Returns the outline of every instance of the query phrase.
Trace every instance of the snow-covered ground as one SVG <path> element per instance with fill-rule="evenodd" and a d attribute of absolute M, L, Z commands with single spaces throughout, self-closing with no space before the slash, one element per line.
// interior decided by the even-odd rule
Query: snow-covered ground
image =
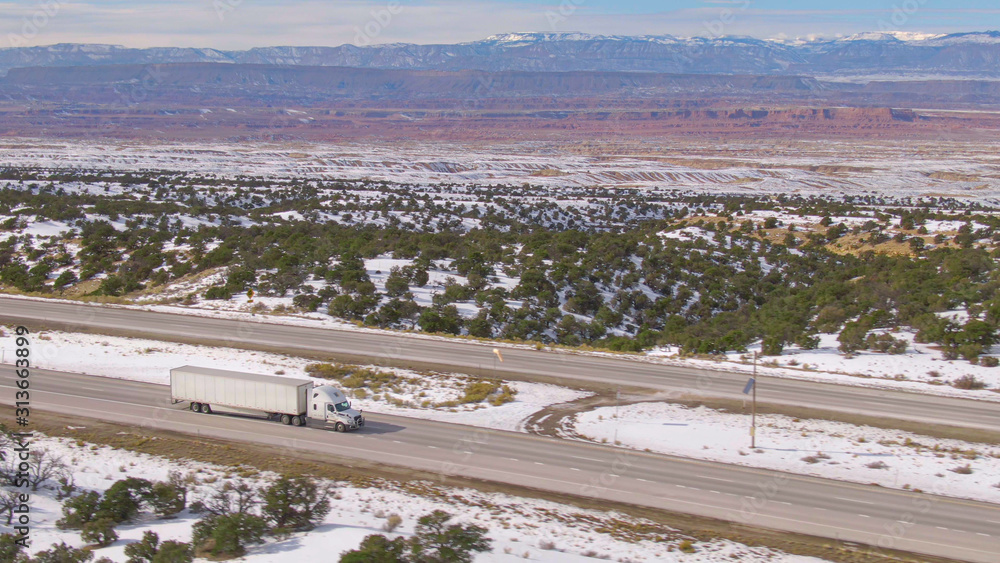
<path fill-rule="evenodd" d="M 576 415 L 566 427 L 579 435 L 598 442 L 616 442 L 625 447 L 748 466 L 766 468 L 901 489 L 917 489 L 952 496 L 1000 503 L 1000 446 L 929 437 L 905 432 L 820 420 L 796 419 L 781 415 L 757 415 L 756 449 L 750 449 L 750 415 L 720 412 L 706 407 L 693 408 L 669 403 L 652 402 L 597 409 Z"/>
<path fill-rule="evenodd" d="M 998 157 L 981 143 L 943 142 L 914 151 L 912 143 L 887 141 L 866 143 L 857 141 L 797 141 L 786 146 L 770 146 L 766 152 L 753 143 L 731 142 L 720 157 L 718 143 L 674 142 L 667 148 L 658 143 L 631 148 L 594 146 L 589 152 L 529 142 L 488 146 L 452 143 L 334 144 L 298 142 L 278 143 L 178 143 L 88 139 L 84 141 L 7 139 L 2 151 L 6 165 L 127 171 L 182 170 L 215 175 L 219 177 L 262 176 L 278 178 L 331 179 L 362 178 L 419 185 L 467 183 L 519 186 L 528 183 L 546 188 L 635 186 L 654 190 L 667 188 L 716 193 L 755 193 L 920 195 L 926 193 L 975 198 L 984 203 L 995 203 L 1000 195 L 1000 184 L 993 171 Z M 940 177 L 941 173 L 959 174 L 951 179 Z M 560 171 L 555 175 L 544 175 L 544 171 Z"/>
<path fill-rule="evenodd" d="M 885 388 L 984 400 L 1000 401 L 1000 394 L 993 391 L 1000 388 L 1000 368 L 974 365 L 964 360 L 944 360 L 940 351 L 933 346 L 914 342 L 913 333 L 903 331 L 891 335 L 908 343 L 906 353 L 897 355 L 867 351 L 860 351 L 848 358 L 838 350 L 838 334 L 820 334 L 820 346 L 814 350 L 805 350 L 792 346 L 784 350 L 781 356 L 762 356 L 758 358 L 757 371 L 762 376 L 803 379 L 858 386 Z M 676 349 L 664 347 L 650 351 L 647 356 L 665 361 L 712 369 L 753 372 L 752 353 L 761 351 L 758 345 L 749 348 L 747 353 L 732 352 L 713 360 L 693 358 L 678 358 Z M 950 384 L 967 375 L 973 376 L 986 384 L 986 389 L 976 390 L 957 389 Z M 989 355 L 997 355 L 1000 350 L 995 346 Z"/>
<path fill-rule="evenodd" d="M 170 368 L 188 365 L 312 379 L 318 384 L 337 382 L 310 377 L 304 368 L 315 361 L 298 357 L 229 348 L 170 343 L 153 340 L 50 331 L 36 334 L 32 349 L 35 365 L 40 368 L 105 376 L 168 385 Z M 521 424 L 524 419 L 547 406 L 586 397 L 588 393 L 546 384 L 513 381 L 504 383 L 517 392 L 514 401 L 497 406 L 485 402 L 438 408 L 432 405 L 461 398 L 465 384 L 472 380 L 464 374 L 428 372 L 373 366 L 359 366 L 397 374 L 401 379 L 392 391 L 388 385 L 378 390 L 365 389 L 363 397 L 355 395 L 351 403 L 365 411 L 406 416 L 506 430 L 523 430 Z"/>
<path fill-rule="evenodd" d="M 344 483 L 328 482 L 337 492 L 331 500 L 332 509 L 323 523 L 311 532 L 294 534 L 288 539 L 251 547 L 248 554 L 239 560 L 248 563 L 289 563 L 303 561 L 336 561 L 340 553 L 356 548 L 367 534 L 383 534 L 393 537 L 410 537 L 418 517 L 439 509 L 450 513 L 456 523 L 471 523 L 488 528 L 493 551 L 475 557 L 476 563 L 499 563 L 528 560 L 562 563 L 583 563 L 599 558 L 626 562 L 655 561 L 663 562 L 710 563 L 739 560 L 751 562 L 820 563 L 819 559 L 790 555 L 764 548 L 750 547 L 729 541 L 694 542 L 695 552 L 688 554 L 676 550 L 686 536 L 654 523 L 611 512 L 598 512 L 545 501 L 460 489 L 442 489 L 427 483 L 428 496 L 404 492 L 388 481 L 371 488 L 360 488 Z M 133 477 L 164 481 L 170 471 L 179 471 L 197 481 L 189 491 L 189 502 L 206 498 L 234 477 L 232 468 L 187 461 L 178 461 L 62 439 L 42 438 L 33 443 L 36 450 L 45 449 L 71 463 L 75 484 L 82 489 L 104 491 L 117 480 Z M 147 515 L 117 528 L 119 539 L 112 546 L 94 550 L 95 558 L 107 557 L 116 563 L 125 563 L 124 546 L 140 540 L 144 531 L 155 531 L 162 541 L 190 542 L 191 527 L 200 517 L 186 510 L 173 519 L 159 520 Z M 84 544 L 77 532 L 58 530 L 54 525 L 62 510 L 53 490 L 43 489 L 32 497 L 32 553 L 61 542 L 81 548 Z M 605 530 L 621 529 L 622 525 L 647 524 L 656 532 L 624 539 Z M 385 533 L 382 528 L 390 514 L 398 514 L 403 522 L 394 533 Z M 262 473 L 246 478 L 257 489 L 263 488 L 274 475 Z M 668 541 L 653 541 L 660 534 Z"/>

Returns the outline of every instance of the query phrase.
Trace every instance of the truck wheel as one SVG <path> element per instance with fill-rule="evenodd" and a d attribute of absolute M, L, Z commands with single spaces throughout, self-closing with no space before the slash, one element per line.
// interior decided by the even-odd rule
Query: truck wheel
<path fill-rule="evenodd" d="M 335 430 L 338 432 L 342 432 L 340 433 L 346 432 L 347 428 L 345 424 L 341 422 L 337 422 L 335 426 Z"/>
<path fill-rule="evenodd" d="M 304 416 L 295 416 L 292 420 L 292 424 L 296 426 L 305 426 L 306 424 L 306 420 Z"/>
<path fill-rule="evenodd" d="M 288 414 L 283 414 L 280 419 L 281 423 L 285 425 L 289 425 L 291 422 L 291 418 Z"/>
<path fill-rule="evenodd" d="M 190 410 L 194 412 L 199 413 L 201 412 L 201 404 L 199 403 L 191 403 L 190 408 Z"/>
<path fill-rule="evenodd" d="M 209 404 L 203 404 L 201 408 L 201 412 L 204 414 L 212 414 L 212 410 Z"/>

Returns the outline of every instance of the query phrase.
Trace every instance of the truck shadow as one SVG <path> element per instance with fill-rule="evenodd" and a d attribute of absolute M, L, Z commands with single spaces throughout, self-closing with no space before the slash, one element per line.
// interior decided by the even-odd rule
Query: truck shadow
<path fill-rule="evenodd" d="M 406 427 L 394 424 L 383 422 L 379 422 L 370 420 L 366 420 L 364 427 L 354 432 L 365 434 L 387 434 L 401 431 L 406 429 Z"/>

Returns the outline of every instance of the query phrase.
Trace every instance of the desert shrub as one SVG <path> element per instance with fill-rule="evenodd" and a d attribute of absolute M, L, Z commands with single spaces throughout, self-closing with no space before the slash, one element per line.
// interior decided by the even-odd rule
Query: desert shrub
<path fill-rule="evenodd" d="M 305 371 L 311 376 L 325 379 L 338 380 L 350 374 L 353 370 L 351 367 L 340 364 L 322 363 L 314 363 L 306 366 Z"/>
<path fill-rule="evenodd" d="M 958 466 L 954 468 L 950 469 L 950 471 L 957 474 L 967 475 L 973 473 L 973 469 L 972 469 L 970 464 L 967 464 L 963 466 Z"/>
<path fill-rule="evenodd" d="M 956 379 L 952 384 L 953 387 L 964 390 L 980 390 L 985 388 L 986 384 L 973 375 L 967 374 Z"/>
<path fill-rule="evenodd" d="M 695 553 L 696 549 L 693 544 L 692 540 L 682 540 L 678 545 L 678 550 L 684 553 Z"/>
<path fill-rule="evenodd" d="M 385 524 L 383 526 L 383 530 L 390 533 L 394 531 L 402 524 L 402 517 L 397 514 L 392 514 L 387 517 Z"/>
<path fill-rule="evenodd" d="M 231 300 L 232 294 L 230 290 L 223 286 L 213 286 L 206 291 L 204 298 L 210 300 Z"/>
<path fill-rule="evenodd" d="M 1000 358 L 993 356 L 985 356 L 979 358 L 979 365 L 986 367 L 996 367 L 1000 366 Z"/>

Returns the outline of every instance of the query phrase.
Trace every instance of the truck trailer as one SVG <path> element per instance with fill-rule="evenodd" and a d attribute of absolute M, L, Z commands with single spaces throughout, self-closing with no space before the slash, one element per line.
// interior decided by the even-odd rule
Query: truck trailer
<path fill-rule="evenodd" d="M 301 426 L 312 425 L 331 427 L 340 432 L 364 427 L 365 420 L 360 411 L 353 409 L 349 401 L 342 391 L 327 385 L 314 386 L 312 381 L 293 378 L 191 366 L 184 366 L 170 370 L 171 397 L 174 404 L 188 401 L 190 410 L 201 413 L 226 412 L 260 415 L 287 425 Z"/>

